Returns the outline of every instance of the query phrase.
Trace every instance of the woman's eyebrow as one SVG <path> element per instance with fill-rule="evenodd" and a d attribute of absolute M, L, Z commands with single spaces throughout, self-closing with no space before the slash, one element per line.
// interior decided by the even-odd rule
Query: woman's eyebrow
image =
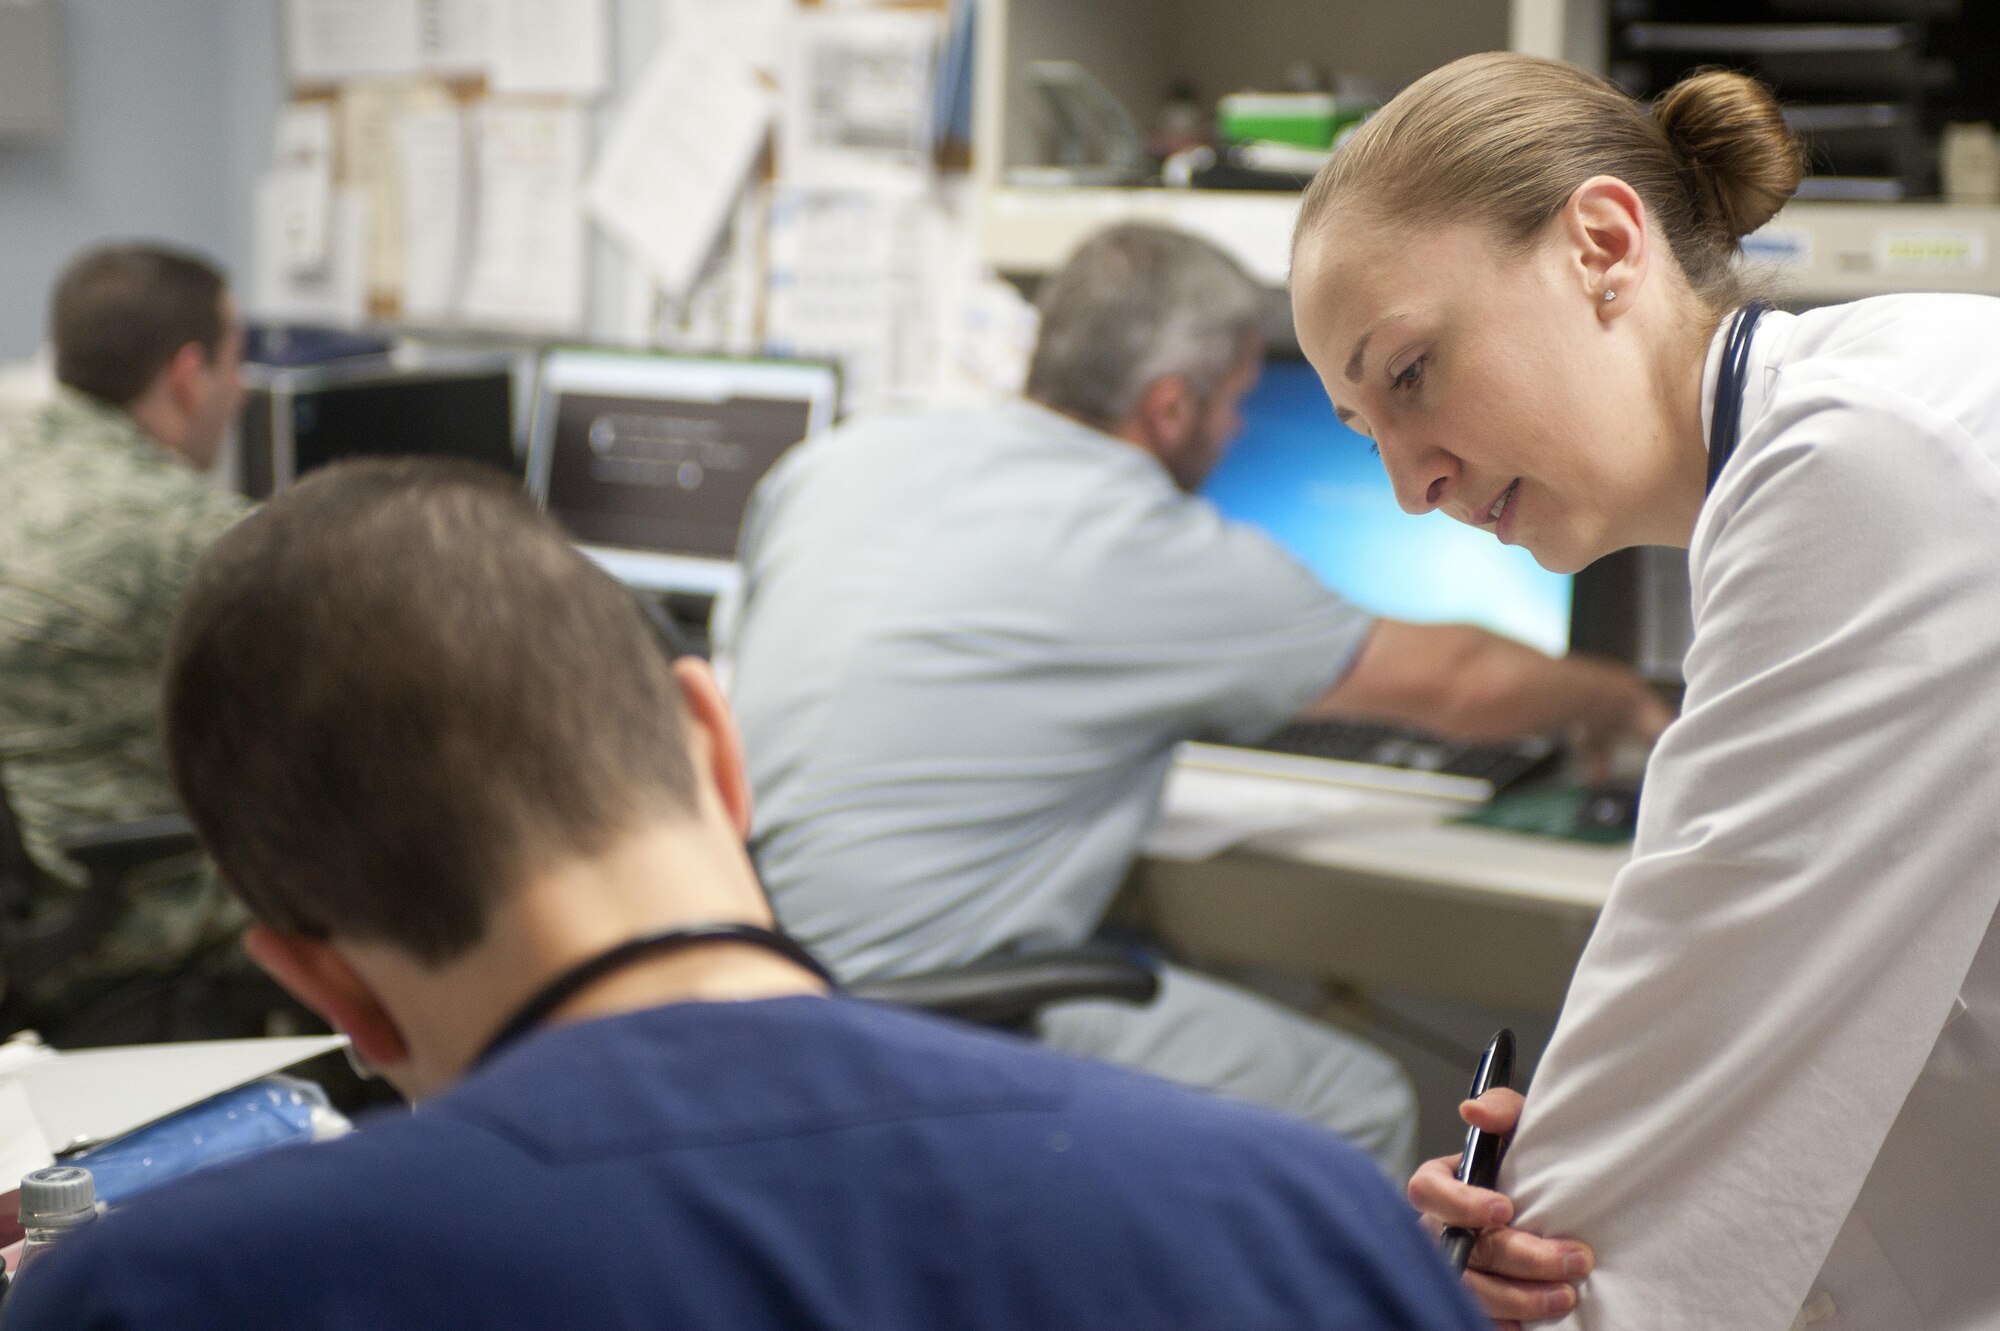
<path fill-rule="evenodd" d="M 1344 369 L 1345 377 L 1351 382 L 1359 382 L 1367 348 L 1376 330 L 1381 326 L 1379 322 L 1361 335 Z"/>

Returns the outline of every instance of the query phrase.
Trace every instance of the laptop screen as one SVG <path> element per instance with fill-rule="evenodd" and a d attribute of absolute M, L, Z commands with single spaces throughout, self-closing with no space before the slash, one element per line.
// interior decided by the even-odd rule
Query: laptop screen
<path fill-rule="evenodd" d="M 756 483 L 786 449 L 832 423 L 838 382 L 833 366 L 806 362 L 708 359 L 586 350 L 555 350 L 542 360 L 530 449 L 530 484 L 538 498 L 593 558 L 627 583 L 651 590 L 716 594 L 735 581 L 734 549 L 746 507 Z"/>
<path fill-rule="evenodd" d="M 1569 645 L 1572 577 L 1544 571 L 1524 548 L 1502 546 L 1490 533 L 1465 526 L 1438 512 L 1415 518 L 1400 510 L 1381 461 L 1363 436 L 1339 423 L 1311 366 L 1303 360 L 1273 359 L 1241 409 L 1245 428 L 1202 491 L 1225 515 L 1266 530 L 1331 588 L 1376 614 L 1419 622 L 1470 622 L 1557 655 Z"/>

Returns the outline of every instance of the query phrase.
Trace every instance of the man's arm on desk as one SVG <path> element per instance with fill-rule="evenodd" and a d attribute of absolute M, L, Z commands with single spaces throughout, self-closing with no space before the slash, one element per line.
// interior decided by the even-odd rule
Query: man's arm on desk
<path fill-rule="evenodd" d="M 1621 736 L 1652 741 L 1671 719 L 1671 712 L 1635 673 L 1612 661 L 1584 656 L 1553 658 L 1517 642 L 1469 625 L 1422 625 L 1386 619 L 1376 621 L 1351 670 L 1307 710 L 1308 718 L 1357 717 L 1420 727 L 1462 740 L 1492 741 L 1568 727 L 1588 754 L 1605 754 Z"/>

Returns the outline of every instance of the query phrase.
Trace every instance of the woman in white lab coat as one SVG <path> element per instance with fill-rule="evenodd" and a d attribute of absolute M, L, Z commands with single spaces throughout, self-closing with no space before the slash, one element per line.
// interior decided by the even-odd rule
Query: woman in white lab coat
<path fill-rule="evenodd" d="M 1473 1289 L 1502 1320 L 1566 1315 L 1566 1327 L 1778 1331 L 1796 1324 L 1898 1331 L 2000 1327 L 2000 651 L 2000 301 L 1970 296 L 1897 295 L 1793 315 L 1748 307 L 1735 264 L 1739 238 L 1765 223 L 1797 186 L 1802 157 L 1767 92 L 1739 74 L 1699 74 L 1644 108 L 1593 75 L 1504 53 L 1473 57 L 1435 71 L 1394 100 L 1350 141 L 1306 194 L 1295 241 L 1293 303 L 1300 338 L 1340 414 L 1374 439 L 1406 509 L 1445 511 L 1566 571 L 1638 543 L 1688 547 L 1695 622 L 1684 711 L 1652 756 L 1635 847 L 1588 946 L 1519 1123 L 1498 1196 L 1457 1185 L 1438 1161 L 1413 1179 L 1412 1195 L 1435 1219 L 1490 1228 L 1474 1252 Z M 1511 1122 L 1512 1104 L 1470 1111 L 1490 1125 Z"/>

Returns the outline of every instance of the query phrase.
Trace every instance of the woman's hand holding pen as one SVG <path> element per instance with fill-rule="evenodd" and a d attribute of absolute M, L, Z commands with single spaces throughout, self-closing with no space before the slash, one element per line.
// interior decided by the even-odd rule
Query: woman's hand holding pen
<path fill-rule="evenodd" d="M 1455 1154 L 1432 1159 L 1421 1165 L 1409 1183 L 1408 1194 L 1432 1234 L 1452 1225 L 1481 1231 L 1471 1253 L 1465 1278 L 1468 1289 L 1504 1331 L 1515 1331 L 1521 1322 L 1560 1316 L 1576 1306 L 1576 1285 L 1590 1270 L 1595 1258 L 1587 1245 L 1574 1240 L 1544 1238 L 1508 1226 L 1514 1214 L 1511 1200 L 1501 1193 L 1460 1183 L 1454 1175 L 1460 1158 Z M 1524 1097 L 1512 1090 L 1496 1089 L 1460 1106 L 1461 1117 L 1470 1125 L 1498 1134 L 1511 1133 L 1520 1115 Z"/>

